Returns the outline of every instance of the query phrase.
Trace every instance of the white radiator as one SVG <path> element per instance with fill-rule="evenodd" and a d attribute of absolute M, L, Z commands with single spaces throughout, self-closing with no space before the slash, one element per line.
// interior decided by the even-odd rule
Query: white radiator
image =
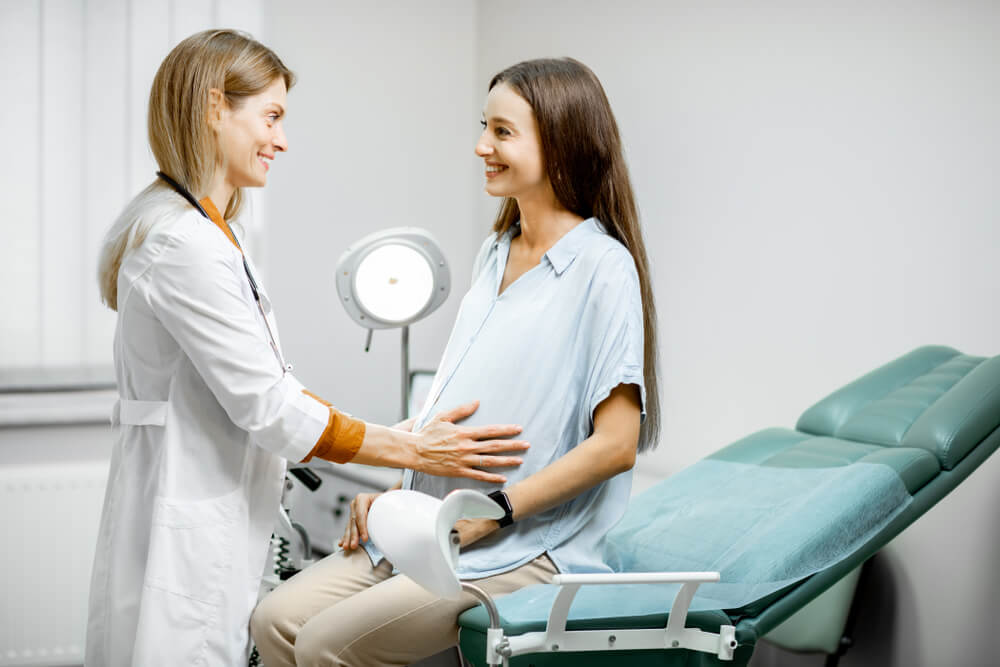
<path fill-rule="evenodd" d="M 89 580 L 109 463 L 105 461 L 67 464 L 9 465 L 0 466 L 0 623 L 0 666 L 82 665 L 83 659 Z"/>

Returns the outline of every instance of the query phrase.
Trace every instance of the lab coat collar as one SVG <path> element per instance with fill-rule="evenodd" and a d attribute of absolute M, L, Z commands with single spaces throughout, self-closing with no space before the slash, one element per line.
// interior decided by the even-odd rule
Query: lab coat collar
<path fill-rule="evenodd" d="M 225 221 L 222 215 L 209 197 L 205 197 L 199 201 L 212 222 L 221 230 L 236 248 L 242 250 L 233 233 L 230 227 Z"/>

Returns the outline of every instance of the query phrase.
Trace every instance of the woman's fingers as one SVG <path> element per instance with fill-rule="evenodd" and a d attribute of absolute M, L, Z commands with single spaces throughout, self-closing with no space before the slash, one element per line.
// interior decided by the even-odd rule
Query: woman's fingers
<path fill-rule="evenodd" d="M 344 533 L 342 537 L 338 543 L 344 550 L 350 550 L 350 534 L 351 526 L 353 523 L 353 518 L 349 515 L 346 523 L 344 529 Z"/>
<path fill-rule="evenodd" d="M 350 551 L 356 548 L 356 528 L 353 516 L 348 521 L 347 533 L 343 547 L 345 551 Z"/>
<path fill-rule="evenodd" d="M 453 423 L 459 421 L 468 417 L 478 409 L 479 405 L 479 401 L 473 401 L 439 413 L 435 416 L 435 420 L 444 421 Z"/>
<path fill-rule="evenodd" d="M 344 535 L 339 544 L 346 552 L 357 548 L 363 542 L 368 541 L 367 524 L 367 515 L 374 500 L 380 494 L 368 493 L 362 493 L 355 496 L 350 503 L 350 513 Z"/>
<path fill-rule="evenodd" d="M 368 540 L 369 538 L 367 531 L 367 515 L 372 502 L 372 498 L 368 497 L 359 500 L 358 506 L 358 511 L 356 517 L 356 522 L 360 540 L 363 542 Z"/>

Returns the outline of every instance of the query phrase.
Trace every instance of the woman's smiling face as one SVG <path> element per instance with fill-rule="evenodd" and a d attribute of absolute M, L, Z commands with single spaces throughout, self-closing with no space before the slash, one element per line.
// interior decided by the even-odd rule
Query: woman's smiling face
<path fill-rule="evenodd" d="M 234 188 L 245 187 L 260 187 L 266 184 L 269 161 L 274 159 L 276 153 L 287 151 L 287 141 L 283 128 L 283 119 L 285 112 L 287 96 L 286 86 L 282 77 L 277 77 L 268 87 L 258 94 L 245 98 L 238 108 L 225 108 L 216 126 L 219 140 L 219 148 L 226 182 Z"/>
<path fill-rule="evenodd" d="M 482 123 L 484 128 L 475 148 L 475 154 L 484 159 L 486 180 L 485 191 L 492 196 L 517 197 L 529 196 L 548 186 L 548 181 L 537 124 L 533 110 L 525 99 L 504 83 L 500 83 L 490 90 L 484 110 Z"/>

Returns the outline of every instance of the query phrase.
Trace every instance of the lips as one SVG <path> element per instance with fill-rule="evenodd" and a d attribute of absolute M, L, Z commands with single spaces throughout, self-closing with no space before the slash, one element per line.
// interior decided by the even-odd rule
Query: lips
<path fill-rule="evenodd" d="M 268 160 L 273 160 L 275 155 L 271 154 L 259 153 L 257 155 L 258 159 L 263 166 L 265 170 L 269 170 L 269 165 Z"/>
<path fill-rule="evenodd" d="M 488 179 L 493 178 L 500 174 L 508 169 L 507 165 L 503 165 L 494 163 L 486 163 L 485 174 Z"/>

